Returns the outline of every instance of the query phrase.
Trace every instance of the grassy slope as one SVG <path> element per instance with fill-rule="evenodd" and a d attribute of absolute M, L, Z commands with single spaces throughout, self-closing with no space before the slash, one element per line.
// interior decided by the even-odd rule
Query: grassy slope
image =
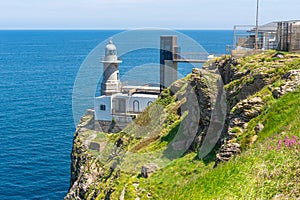
<path fill-rule="evenodd" d="M 265 86 L 263 89 L 248 98 L 257 97 L 261 97 L 265 105 L 262 112 L 268 112 L 268 108 L 276 101 L 272 94 L 272 90 L 276 87 L 281 86 L 285 82 L 280 78 L 289 71 L 296 69 L 300 69 L 300 55 L 291 53 L 283 52 L 272 51 L 268 51 L 263 53 L 241 58 L 237 60 L 239 64 L 236 66 L 231 66 L 239 72 L 250 71 L 239 79 L 233 81 L 226 85 L 225 88 L 230 88 L 249 83 L 253 82 L 253 76 L 259 74 L 266 74 L 268 78 L 267 79 L 270 85 Z M 237 142 L 241 144 L 242 149 L 246 149 L 254 141 L 253 138 L 255 135 L 254 127 L 259 123 L 265 124 L 266 119 L 262 115 L 252 120 L 248 123 L 248 127 L 243 134 L 242 134 L 237 138 Z M 273 119 L 269 119 L 269 123 L 279 122 L 277 121 L 282 117 L 280 112 L 276 115 L 272 117 L 277 118 L 277 120 Z M 258 137 L 261 141 L 270 135 L 261 135 Z M 284 56 L 284 58 L 278 58 L 276 55 L 280 54 Z M 236 109 L 235 105 L 232 110 Z M 272 133 L 277 130 L 272 131 L 269 132 Z"/>
<path fill-rule="evenodd" d="M 290 136 L 295 135 L 300 137 L 300 117 L 296 114 L 300 112 L 300 90 L 278 99 L 273 98 L 270 87 L 267 86 L 253 96 L 260 96 L 266 104 L 262 114 L 250 121 L 247 130 L 237 139 L 247 151 L 232 160 L 213 169 L 213 163 L 208 163 L 196 159 L 196 153 L 191 153 L 173 161 L 166 167 L 153 174 L 149 179 L 138 178 L 138 173 L 121 173 L 120 177 L 114 181 L 112 199 L 118 199 L 125 185 L 126 187 L 125 199 L 134 199 L 138 196 L 142 199 L 184 199 L 257 199 L 268 199 L 282 193 L 281 199 L 285 196 L 293 197 L 298 196 L 300 178 L 300 159 L 299 154 L 300 148 L 283 148 L 277 151 L 276 146 L 279 139 L 283 139 L 286 135 Z M 167 97 L 157 101 L 132 124 L 127 127 L 122 134 L 125 139 L 125 148 L 134 153 L 141 153 L 156 150 L 163 150 L 177 131 L 177 126 L 182 120 L 176 112 L 180 102 L 175 102 L 175 98 L 169 94 L 162 94 Z M 269 74 L 275 87 L 281 85 L 280 77 L 291 69 L 299 69 L 300 63 L 300 55 L 286 54 L 284 59 L 273 57 L 277 53 L 271 51 L 264 54 L 255 55 L 240 59 L 238 66 L 233 66 L 240 72 L 251 70 L 249 74 L 224 86 L 228 88 L 251 82 L 253 74 L 261 72 Z M 259 135 L 258 140 L 254 145 L 249 147 L 249 142 L 254 134 L 253 129 L 258 122 L 262 123 L 266 126 Z M 126 168 L 131 167 L 139 169 L 143 163 L 143 159 L 130 157 L 126 163 Z M 109 180 L 101 183 L 95 188 L 106 188 L 110 185 Z M 121 135 L 115 134 L 110 136 L 110 140 L 114 141 Z M 165 119 L 161 129 L 157 129 L 162 120 L 158 117 Z M 148 113 L 153 120 L 149 122 Z M 139 183 L 138 187 L 133 183 Z M 149 135 L 144 138 L 145 133 Z M 104 198 L 100 195 L 98 199 Z"/>
<path fill-rule="evenodd" d="M 273 102 L 271 106 L 259 117 L 265 124 L 265 128 L 260 134 L 260 141 L 241 155 L 224 164 L 220 165 L 216 169 L 212 169 L 212 164 L 207 165 L 201 161 L 193 160 L 194 156 L 191 154 L 177 160 L 159 172 L 155 174 L 149 179 L 140 179 L 142 187 L 153 194 L 155 199 L 231 199 L 239 198 L 248 199 L 269 199 L 276 196 L 281 199 L 285 197 L 295 198 L 300 196 L 300 145 L 298 144 L 291 147 L 284 147 L 277 149 L 278 140 L 283 139 L 287 136 L 296 136 L 300 137 L 300 105 L 300 89 L 297 92 L 291 93 Z"/>

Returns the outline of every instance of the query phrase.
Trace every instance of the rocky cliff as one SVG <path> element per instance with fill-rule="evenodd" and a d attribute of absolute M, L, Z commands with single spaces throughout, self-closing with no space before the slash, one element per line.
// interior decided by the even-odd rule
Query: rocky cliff
<path fill-rule="evenodd" d="M 227 161 L 235 155 L 240 154 L 255 144 L 266 124 L 256 119 L 264 112 L 277 100 L 287 93 L 296 91 L 300 83 L 300 55 L 271 51 L 238 59 L 227 56 L 210 61 L 201 69 L 195 69 L 186 77 L 173 83 L 170 87 L 163 91 L 159 99 L 143 112 L 133 123 L 128 125 L 124 130 L 118 133 L 110 134 L 101 133 L 93 130 L 93 114 L 89 113 L 83 117 L 77 127 L 74 137 L 73 148 L 71 156 L 72 161 L 71 168 L 71 183 L 69 191 L 64 199 L 143 199 L 152 198 L 156 199 L 163 198 L 155 192 L 156 188 L 151 188 L 151 180 L 156 180 L 156 175 L 163 172 L 167 174 L 171 171 L 174 175 L 186 169 L 183 166 L 172 172 L 172 166 L 184 159 L 194 157 L 184 163 L 195 162 L 203 162 L 209 166 L 211 162 L 215 168 L 219 163 Z M 191 174 L 196 173 L 197 169 L 192 167 L 196 163 L 192 163 L 186 173 Z M 144 179 L 149 180 L 148 186 L 141 185 Z M 154 187 L 163 187 L 165 180 L 161 180 L 160 185 Z"/>

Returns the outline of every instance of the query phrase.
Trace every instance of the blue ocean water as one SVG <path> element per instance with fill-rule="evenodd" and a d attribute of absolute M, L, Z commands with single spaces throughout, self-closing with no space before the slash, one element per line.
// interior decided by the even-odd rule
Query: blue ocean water
<path fill-rule="evenodd" d="M 116 30 L 110 31 L 0 31 L 0 162 L 0 199 L 62 199 L 68 190 L 70 173 L 70 156 L 72 145 L 73 135 L 75 128 L 72 112 L 72 90 L 76 76 L 81 64 L 89 53 L 94 48 L 102 41 L 115 34 L 121 32 Z M 232 44 L 233 31 L 190 30 L 181 32 L 191 37 L 202 45 L 209 53 L 224 54 L 226 44 Z M 124 68 L 120 67 L 120 74 L 125 73 L 133 66 L 140 65 L 150 52 L 145 51 L 145 55 L 137 58 L 133 55 L 123 56 Z M 187 75 L 192 69 L 185 67 L 179 69 L 181 74 Z"/>

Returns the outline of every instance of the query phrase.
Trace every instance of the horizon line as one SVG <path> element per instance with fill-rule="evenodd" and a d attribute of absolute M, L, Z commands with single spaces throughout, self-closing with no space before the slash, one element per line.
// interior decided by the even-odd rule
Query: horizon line
<path fill-rule="evenodd" d="M 140 29 L 144 29 L 142 28 L 0 28 L 0 31 L 16 31 L 20 30 L 20 31 L 24 30 L 24 31 L 28 30 L 28 31 L 32 30 L 43 31 L 59 30 L 63 31 L 65 30 L 84 31 L 90 31 L 96 30 L 105 31 L 107 30 L 126 31 Z M 233 27 L 232 29 L 226 28 L 172 28 L 150 27 L 145 27 L 145 29 L 149 29 L 150 28 L 155 30 L 156 29 L 161 29 L 178 30 L 233 30 Z"/>

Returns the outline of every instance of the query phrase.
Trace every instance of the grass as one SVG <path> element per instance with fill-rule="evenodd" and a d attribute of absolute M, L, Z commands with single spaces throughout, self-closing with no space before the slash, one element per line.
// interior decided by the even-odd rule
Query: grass
<path fill-rule="evenodd" d="M 278 137 L 274 137 L 274 138 L 266 140 L 262 143 L 249 150 L 242 155 L 234 159 L 227 163 L 221 165 L 214 170 L 208 169 L 201 173 L 195 173 L 192 179 L 187 179 L 180 184 L 180 186 L 173 189 L 174 193 L 167 193 L 163 192 L 160 199 L 164 199 L 169 196 L 169 199 L 271 199 L 278 195 L 282 199 L 284 198 L 295 199 L 300 197 L 299 191 L 300 187 L 299 183 L 300 179 L 299 169 L 300 165 L 299 156 L 299 148 L 284 148 L 279 151 L 274 148 L 270 149 L 266 148 L 268 144 L 276 144 Z M 167 187 L 164 191 L 168 191 Z"/>
<path fill-rule="evenodd" d="M 261 141 L 277 133 L 277 134 L 287 130 L 293 132 L 295 132 L 300 129 L 300 115 L 299 117 L 300 109 L 300 89 L 299 89 L 293 93 L 286 94 L 282 99 L 278 100 L 274 100 L 269 101 L 264 110 L 262 114 L 255 118 L 250 121 L 247 128 L 244 133 L 238 139 L 244 149 L 250 144 L 251 139 L 255 134 L 254 128 L 258 123 L 262 123 L 265 127 L 259 135 L 258 140 Z"/>
<path fill-rule="evenodd" d="M 104 151 L 102 160 L 96 161 L 106 163 L 102 166 L 104 177 L 91 188 L 90 195 L 95 191 L 100 191 L 98 199 L 103 199 L 105 191 L 110 188 L 114 191 L 110 199 L 119 199 L 123 188 L 126 188 L 125 199 L 150 199 L 240 199 L 293 199 L 300 198 L 300 146 L 287 147 L 283 145 L 278 149 L 278 141 L 284 140 L 288 136 L 295 136 L 300 137 L 300 90 L 288 94 L 278 99 L 274 99 L 272 95 L 272 88 L 280 86 L 284 82 L 279 78 L 291 69 L 299 69 L 300 63 L 300 56 L 288 53 L 281 53 L 285 56 L 284 60 L 275 56 L 279 52 L 269 51 L 264 53 L 239 59 L 238 64 L 232 67 L 239 72 L 250 72 L 226 85 L 226 89 L 234 89 L 238 92 L 243 85 L 252 84 L 254 75 L 261 73 L 266 74 L 268 85 L 252 96 L 261 97 L 265 105 L 260 115 L 249 122 L 247 128 L 242 131 L 238 126 L 232 129 L 238 136 L 237 141 L 242 144 L 243 153 L 226 163 L 221 163 L 217 168 L 213 169 L 215 152 L 210 155 L 210 159 L 202 160 L 197 159 L 197 152 L 186 153 L 185 155 L 175 159 L 167 155 L 170 142 L 180 136 L 181 130 L 179 124 L 184 122 L 187 112 L 181 115 L 178 113 L 180 106 L 184 104 L 186 99 L 175 99 L 184 94 L 187 85 L 183 84 L 181 89 L 175 95 L 168 89 L 164 90 L 161 96 L 136 119 L 134 123 L 130 124 L 120 133 L 107 135 L 97 134 L 94 140 L 100 142 L 107 139 L 110 145 Z M 145 180 L 139 176 L 141 166 L 150 162 L 156 162 L 158 157 L 161 163 L 156 163 L 162 168 Z M 123 139 L 123 151 L 107 163 L 104 162 L 109 156 L 114 144 L 119 138 Z M 250 144 L 255 133 L 254 128 L 258 123 L 262 123 L 265 127 L 258 135 L 258 139 L 252 146 Z M 122 164 L 110 174 L 110 165 L 120 159 Z M 90 152 L 94 156 L 99 156 L 94 152 Z M 89 135 L 82 134 L 83 139 Z M 233 107 L 232 112 L 237 108 Z"/>
<path fill-rule="evenodd" d="M 212 162 L 207 165 L 202 161 L 194 160 L 194 154 L 189 154 L 182 158 L 176 160 L 168 166 L 152 176 L 150 179 L 139 179 L 140 185 L 145 191 L 141 199 L 146 198 L 146 194 L 151 193 L 154 199 L 252 199 L 271 199 L 275 197 L 282 199 L 295 199 L 300 197 L 300 145 L 298 144 L 291 147 L 284 147 L 277 149 L 278 140 L 283 140 L 286 136 L 290 136 L 294 135 L 300 137 L 300 118 L 298 114 L 300 110 L 300 89 L 295 92 L 286 95 L 280 99 L 276 100 L 259 118 L 265 125 L 265 129 L 259 134 L 259 139 L 257 143 L 246 151 L 240 156 L 236 157 L 228 162 L 220 165 L 215 169 L 212 168 Z"/>
<path fill-rule="evenodd" d="M 118 199 L 124 187 L 126 188 L 125 199 L 147 199 L 151 196 L 151 199 L 182 199 L 186 200 L 191 199 L 268 199 L 276 198 L 281 199 L 296 199 L 300 197 L 300 145 L 294 145 L 291 147 L 282 146 L 278 148 L 278 141 L 283 140 L 288 136 L 290 137 L 295 136 L 300 137 L 300 119 L 297 114 L 300 110 L 300 89 L 273 101 L 263 113 L 252 122 L 249 123 L 249 127 L 253 127 L 257 122 L 261 122 L 266 126 L 259 135 L 258 141 L 239 156 L 235 157 L 228 162 L 220 164 L 217 168 L 213 168 L 214 163 L 196 159 L 197 153 L 190 153 L 180 158 L 174 160 L 147 179 L 142 178 L 138 176 L 140 168 L 144 161 L 149 161 L 151 154 L 147 155 L 142 153 L 127 154 L 124 158 L 121 168 L 129 170 L 130 172 L 122 171 L 120 177 L 116 178 L 113 175 L 105 181 L 104 180 L 95 188 L 102 191 L 112 186 L 110 183 L 113 181 L 113 192 L 110 199 Z M 172 131 L 171 133 L 162 137 L 160 141 L 169 141 L 173 136 Z M 97 199 L 103 198 L 103 192 Z M 138 183 L 138 187 L 133 185 Z M 158 156 L 153 154 L 154 158 Z"/>
<path fill-rule="evenodd" d="M 253 75 L 259 72 L 265 75 L 267 80 L 273 83 L 280 79 L 284 74 L 293 69 L 299 69 L 300 63 L 300 58 L 299 54 L 295 54 L 283 52 L 272 51 L 268 51 L 263 53 L 257 54 L 250 56 L 237 59 L 237 66 L 231 66 L 235 71 L 244 73 L 249 70 L 250 72 L 239 79 L 232 81 L 224 87 L 231 90 L 239 87 L 246 84 L 250 84 L 254 82 Z M 277 58 L 275 55 L 280 54 L 284 55 L 284 58 Z"/>

